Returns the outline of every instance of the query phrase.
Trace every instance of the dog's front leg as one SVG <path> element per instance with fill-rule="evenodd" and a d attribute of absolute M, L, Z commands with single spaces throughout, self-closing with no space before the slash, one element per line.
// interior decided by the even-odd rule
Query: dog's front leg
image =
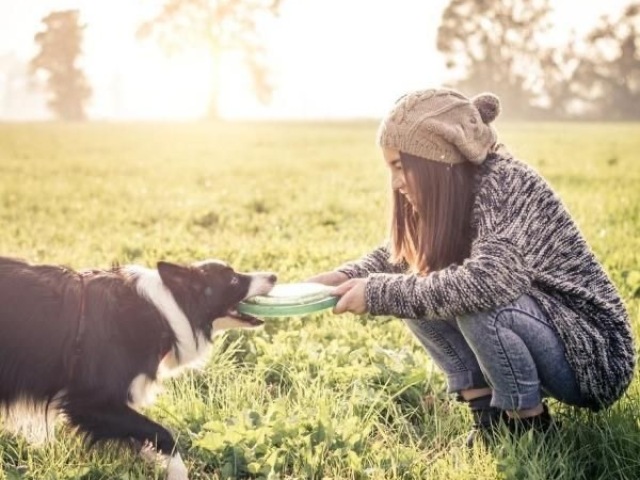
<path fill-rule="evenodd" d="M 167 467 L 167 480 L 188 480 L 188 471 L 179 453 L 175 453 L 169 460 L 169 463 Z"/>
<path fill-rule="evenodd" d="M 95 404 L 84 399 L 83 401 L 67 401 L 64 406 L 64 410 L 71 423 L 87 436 L 92 443 L 113 440 L 128 441 L 133 440 L 139 445 L 146 446 L 141 450 L 143 458 L 150 458 L 145 451 L 152 451 L 166 466 L 168 480 L 188 480 L 188 471 L 177 450 L 176 443 L 168 430 L 126 405 L 102 404 Z"/>
<path fill-rule="evenodd" d="M 166 469 L 167 475 L 167 480 L 188 480 L 188 471 L 179 453 L 177 452 L 170 456 L 160 453 L 151 443 L 147 443 L 140 449 L 140 455 L 143 460 L 150 463 L 159 463 Z"/>

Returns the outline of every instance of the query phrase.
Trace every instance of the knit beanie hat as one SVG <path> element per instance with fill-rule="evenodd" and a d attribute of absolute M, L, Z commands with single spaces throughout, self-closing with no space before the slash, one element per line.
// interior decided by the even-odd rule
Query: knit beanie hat
<path fill-rule="evenodd" d="M 490 123 L 500 114 L 500 103 L 498 97 L 490 93 L 483 93 L 471 99 L 452 89 L 440 88 L 416 91 L 405 95 L 398 100 L 389 114 L 383 120 L 378 131 L 378 145 L 431 160 L 449 163 L 460 163 L 467 161 L 477 164 L 482 163 L 491 149 L 497 143 L 497 133 Z"/>

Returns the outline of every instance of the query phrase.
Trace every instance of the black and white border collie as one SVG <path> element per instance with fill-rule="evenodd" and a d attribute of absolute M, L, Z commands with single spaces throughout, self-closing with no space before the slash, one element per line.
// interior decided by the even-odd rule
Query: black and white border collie
<path fill-rule="evenodd" d="M 30 424 L 23 423 L 25 410 L 43 412 L 49 427 L 58 412 L 92 444 L 109 440 L 131 442 L 157 452 L 167 465 L 169 480 L 184 480 L 189 476 L 170 432 L 135 409 L 150 402 L 155 383 L 164 376 L 174 374 L 184 367 L 197 365 L 205 360 L 215 334 L 227 328 L 252 328 L 263 324 L 262 320 L 236 312 L 236 305 L 245 298 L 268 293 L 277 281 L 272 273 L 238 273 L 221 261 L 209 260 L 186 266 L 160 261 L 155 270 L 137 266 L 121 266 L 106 270 L 76 271 L 55 265 L 33 265 L 18 259 L 0 257 L 0 410 L 5 416 L 5 425 L 31 437 L 31 441 L 46 441 L 50 430 L 29 430 Z"/>

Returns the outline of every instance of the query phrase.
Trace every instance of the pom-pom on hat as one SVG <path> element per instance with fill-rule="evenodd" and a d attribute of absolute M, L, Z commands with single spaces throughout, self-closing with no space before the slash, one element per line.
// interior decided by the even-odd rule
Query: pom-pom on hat
<path fill-rule="evenodd" d="M 391 111 L 383 120 L 378 131 L 378 144 L 382 147 L 386 147 L 431 160 L 449 163 L 460 163 L 467 161 L 477 164 L 481 164 L 497 141 L 497 133 L 490 124 L 496 119 L 500 112 L 500 102 L 498 97 L 490 93 L 484 93 L 470 99 L 455 90 L 446 88 L 418 90 L 407 94 L 398 100 Z"/>

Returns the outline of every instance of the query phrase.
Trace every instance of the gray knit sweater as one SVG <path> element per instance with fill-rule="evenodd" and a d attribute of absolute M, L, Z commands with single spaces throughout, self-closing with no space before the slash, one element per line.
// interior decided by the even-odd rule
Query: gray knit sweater
<path fill-rule="evenodd" d="M 503 153 L 491 154 L 479 168 L 475 182 L 475 198 L 471 217 L 473 236 L 470 256 L 464 262 L 424 276 L 407 273 L 403 265 L 389 263 L 389 250 L 383 245 L 356 262 L 346 264 L 337 269 L 352 277 L 367 277 L 366 300 L 369 312 L 374 315 L 389 315 L 402 318 L 445 319 L 494 308 L 511 302 L 523 294 L 528 294 L 536 300 L 564 343 L 567 359 L 574 371 L 582 393 L 594 410 L 610 405 L 622 395 L 631 381 L 635 364 L 634 348 L 628 315 L 616 289 L 595 257 L 564 206 L 548 184 L 533 169 Z"/>

